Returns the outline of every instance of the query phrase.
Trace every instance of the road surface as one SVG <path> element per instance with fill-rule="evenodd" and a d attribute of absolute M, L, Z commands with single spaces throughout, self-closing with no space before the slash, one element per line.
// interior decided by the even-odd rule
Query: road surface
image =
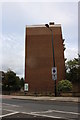
<path fill-rule="evenodd" d="M 58 120 L 79 120 L 79 115 L 80 115 L 79 111 L 80 103 L 70 102 L 64 102 L 48 101 L 42 101 L 30 100 L 26 100 L 12 99 L 4 98 L 2 101 L 2 115 L 0 117 L 4 118 L 2 119 L 4 120 L 6 117 L 6 119 L 9 118 L 7 119 L 12 118 L 17 118 L 15 119 L 19 118 L 20 119 L 25 118 L 27 119 L 32 118 L 32 120 L 37 120 L 35 119 L 40 120 L 38 119 L 42 120 L 40 119 L 46 120 L 50 119 L 53 120 L 51 119 L 55 120 L 53 119 Z"/>

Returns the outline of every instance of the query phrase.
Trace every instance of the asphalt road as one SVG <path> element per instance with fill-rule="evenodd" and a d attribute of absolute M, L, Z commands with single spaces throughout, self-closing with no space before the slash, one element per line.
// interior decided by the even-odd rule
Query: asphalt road
<path fill-rule="evenodd" d="M 13 117 L 14 118 L 18 119 L 19 117 L 19 120 L 23 118 L 35 120 L 37 119 L 38 120 L 49 120 L 47 119 L 53 120 L 51 119 L 56 120 L 66 120 L 64 119 L 71 120 L 79 120 L 80 118 L 79 119 L 80 112 L 79 114 L 80 103 L 70 102 L 64 102 L 48 101 L 42 101 L 26 100 L 10 99 L 3 99 L 2 102 L 2 117 L 1 115 L 0 117 L 4 118 L 3 119 L 3 120 L 8 118 L 9 119 L 11 118 L 11 120 L 12 120 Z"/>

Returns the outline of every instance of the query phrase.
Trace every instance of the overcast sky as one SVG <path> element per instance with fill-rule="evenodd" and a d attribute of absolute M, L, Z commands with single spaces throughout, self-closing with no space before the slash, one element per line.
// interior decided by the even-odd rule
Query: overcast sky
<path fill-rule="evenodd" d="M 26 25 L 30 25 L 41 24 L 49 23 L 51 21 L 55 22 L 55 24 L 61 24 L 63 37 L 65 39 L 65 43 L 66 49 L 64 55 L 65 53 L 65 58 L 67 58 L 67 60 L 73 59 L 73 58 L 77 57 L 78 49 L 78 3 L 76 2 L 3 2 L 1 7 L 1 4 L 0 7 L 0 15 L 2 9 L 2 37 L 0 37 L 0 40 L 2 40 L 2 53 L 0 49 L 0 54 L 2 54 L 2 63 L 0 62 L 0 67 L 1 65 L 2 64 L 2 70 L 3 70 L 7 71 L 9 67 L 12 71 L 13 69 L 20 77 L 24 76 L 24 72 L 25 54 L 25 47 L 24 49 L 25 41 L 25 29 Z M 1 28 L 0 30 L 0 35 L 1 33 Z M 0 46 L 1 48 L 1 43 Z M 0 68 L 1 70 L 1 66 Z"/>

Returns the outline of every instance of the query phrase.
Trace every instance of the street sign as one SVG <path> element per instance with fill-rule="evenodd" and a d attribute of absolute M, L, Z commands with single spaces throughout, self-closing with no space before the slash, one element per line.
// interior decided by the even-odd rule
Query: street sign
<path fill-rule="evenodd" d="M 24 91 L 28 91 L 28 84 L 26 82 L 24 85 Z"/>
<path fill-rule="evenodd" d="M 57 80 L 57 74 L 55 75 L 52 74 L 52 80 Z"/>
<path fill-rule="evenodd" d="M 57 67 L 52 67 L 52 74 L 55 75 L 57 74 Z"/>
<path fill-rule="evenodd" d="M 57 80 L 57 67 L 52 67 L 52 78 L 53 80 Z"/>

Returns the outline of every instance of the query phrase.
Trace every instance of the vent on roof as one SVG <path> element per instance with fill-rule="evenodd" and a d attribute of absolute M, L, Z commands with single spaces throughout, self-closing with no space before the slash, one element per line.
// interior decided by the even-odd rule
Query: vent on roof
<path fill-rule="evenodd" d="M 54 22 L 50 22 L 49 25 L 54 25 Z"/>

